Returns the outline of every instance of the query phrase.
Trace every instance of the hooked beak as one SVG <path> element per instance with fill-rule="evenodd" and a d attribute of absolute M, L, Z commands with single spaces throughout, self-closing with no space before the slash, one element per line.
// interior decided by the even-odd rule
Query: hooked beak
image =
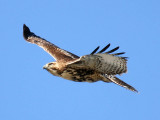
<path fill-rule="evenodd" d="M 47 69 L 47 65 L 45 65 L 44 64 L 43 69 Z"/>

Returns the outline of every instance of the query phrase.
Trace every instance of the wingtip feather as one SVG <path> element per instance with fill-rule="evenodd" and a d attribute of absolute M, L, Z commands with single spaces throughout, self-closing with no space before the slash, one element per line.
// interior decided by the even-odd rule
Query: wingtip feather
<path fill-rule="evenodd" d="M 108 45 L 103 48 L 103 49 L 98 52 L 98 53 L 102 53 L 103 52 L 110 47 L 110 42 Z"/>
<path fill-rule="evenodd" d="M 92 51 L 91 55 L 97 52 L 97 50 L 101 47 L 99 46 L 93 51 Z"/>
<path fill-rule="evenodd" d="M 23 28 L 23 36 L 25 40 L 26 38 L 26 41 L 31 34 L 30 30 L 24 23 Z"/>

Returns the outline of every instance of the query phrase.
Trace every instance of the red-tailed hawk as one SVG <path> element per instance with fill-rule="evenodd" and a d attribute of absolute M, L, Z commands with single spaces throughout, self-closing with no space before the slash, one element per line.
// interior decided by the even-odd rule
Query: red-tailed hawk
<path fill-rule="evenodd" d="M 29 28 L 24 24 L 23 29 L 23 35 L 25 40 L 31 43 L 36 44 L 41 47 L 53 57 L 56 61 L 57 62 L 51 62 L 42 67 L 52 74 L 63 78 L 66 79 L 79 82 L 94 82 L 98 81 L 111 82 L 126 88 L 132 91 L 138 92 L 137 90 L 128 84 L 124 82 L 115 76 L 115 75 L 125 73 L 127 72 L 127 61 L 126 57 L 121 57 L 117 55 L 125 54 L 123 53 L 125 52 L 116 53 L 112 53 L 115 51 L 119 49 L 119 47 L 117 47 L 107 52 L 103 52 L 109 48 L 110 44 L 109 44 L 101 50 L 98 52 L 96 51 L 100 48 L 98 46 L 91 54 L 82 56 L 80 57 L 60 48 L 46 40 L 36 35 L 32 32 L 31 32 Z"/>

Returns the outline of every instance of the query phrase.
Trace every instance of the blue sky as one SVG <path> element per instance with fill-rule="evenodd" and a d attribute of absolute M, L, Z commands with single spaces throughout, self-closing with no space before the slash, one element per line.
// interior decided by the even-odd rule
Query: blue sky
<path fill-rule="evenodd" d="M 160 59 L 159 55 L 160 47 L 160 1 L 156 0 L 136 0 L 132 1 L 126 0 L 57 0 L 44 0 L 46 1 L 30 0 L 25 1 L 19 0 L 10 1 L 8 0 L 0 0 L 0 11 L 1 15 L 0 30 L 1 37 L 0 52 L 1 57 L 0 61 L 1 65 L 0 71 L 1 75 L 0 84 L 0 119 L 3 120 L 64 120 L 105 120 L 109 119 L 114 120 L 143 120 L 160 119 L 159 112 L 160 114 L 160 80 L 158 75 L 160 75 L 159 65 Z M 99 45 L 102 47 L 110 43 L 112 48 L 120 46 L 119 52 L 125 51 L 127 56 L 129 57 L 128 64 L 128 73 L 118 77 L 133 86 L 141 93 L 137 94 L 111 83 L 98 82 L 94 83 L 82 83 L 74 82 L 53 76 L 46 71 L 42 69 L 43 65 L 54 60 L 51 56 L 35 45 L 27 43 L 23 38 L 22 33 L 22 27 L 24 23 L 30 27 L 31 31 L 64 49 L 80 56 L 88 54 Z"/>

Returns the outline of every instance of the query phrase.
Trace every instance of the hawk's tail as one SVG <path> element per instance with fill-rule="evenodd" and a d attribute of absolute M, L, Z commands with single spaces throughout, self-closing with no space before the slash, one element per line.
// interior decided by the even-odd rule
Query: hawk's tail
<path fill-rule="evenodd" d="M 105 76 L 106 80 L 102 80 L 105 82 L 111 81 L 112 82 L 118 85 L 130 90 L 134 92 L 138 92 L 135 88 L 128 84 L 118 78 L 114 76 Z"/>

